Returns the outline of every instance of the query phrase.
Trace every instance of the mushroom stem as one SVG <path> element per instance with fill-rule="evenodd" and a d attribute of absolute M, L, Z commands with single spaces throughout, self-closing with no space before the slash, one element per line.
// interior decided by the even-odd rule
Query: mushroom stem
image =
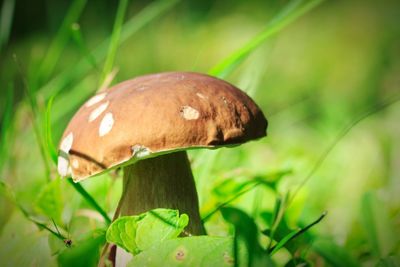
<path fill-rule="evenodd" d="M 187 154 L 185 151 L 181 151 L 163 155 L 153 158 L 145 159 L 128 166 L 124 168 L 124 182 L 123 201 L 121 207 L 121 215 L 134 215 L 142 213 L 155 208 L 162 208 L 177 209 L 181 213 L 186 213 L 189 217 L 189 224 L 186 230 L 192 235 L 200 235 L 205 233 L 200 217 L 198 199 L 195 184 Z"/>

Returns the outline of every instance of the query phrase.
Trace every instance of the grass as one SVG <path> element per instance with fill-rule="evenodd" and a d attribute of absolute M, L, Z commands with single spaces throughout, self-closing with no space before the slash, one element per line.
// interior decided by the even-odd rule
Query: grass
<path fill-rule="evenodd" d="M 179 1 L 155 1 L 137 12 L 137 6 L 133 4 L 134 16 L 125 18 L 129 8 L 128 1 L 120 0 L 111 33 L 94 50 L 86 43 L 85 22 L 78 22 L 89 3 L 77 0 L 72 2 L 63 19 L 38 68 L 19 63 L 18 80 L 26 79 L 23 100 L 14 106 L 16 85 L 9 83 L 1 113 L 0 149 L 1 199 L 1 229 L 6 229 L 18 210 L 22 213 L 27 225 L 32 223 L 54 236 L 60 233 L 52 228 L 52 220 L 63 234 L 68 227 L 75 248 L 88 247 L 86 235 L 108 225 L 120 192 L 118 180 L 112 173 L 78 185 L 69 180 L 72 190 L 65 187 L 66 183 L 54 184 L 57 153 L 54 144 L 68 119 L 83 100 L 113 78 L 118 67 L 121 71 L 114 79 L 125 76 L 124 70 L 134 68 L 135 62 L 126 64 L 123 45 L 136 53 L 135 60 L 140 60 L 140 54 L 154 53 L 161 63 L 148 62 L 159 71 L 166 69 L 162 62 L 169 62 L 170 66 L 187 64 L 187 58 L 176 56 L 184 50 L 196 55 L 199 42 L 217 64 L 212 67 L 208 60 L 198 57 L 196 65 L 211 74 L 236 82 L 248 70 L 251 63 L 260 72 L 257 90 L 252 90 L 252 95 L 266 113 L 274 107 L 306 94 L 312 95 L 297 105 L 288 104 L 270 119 L 270 141 L 261 140 L 235 149 L 191 153 L 199 192 L 202 199 L 203 220 L 211 235 L 235 235 L 237 254 L 243 244 L 248 248 L 249 262 L 282 265 L 287 264 L 324 262 L 333 266 L 360 266 L 359 262 L 384 266 L 396 266 L 399 242 L 395 237 L 399 209 L 396 203 L 393 178 L 396 174 L 395 161 L 399 145 L 396 136 L 398 129 L 395 123 L 398 113 L 398 96 L 393 83 L 395 66 L 384 66 L 385 70 L 376 67 L 376 75 L 383 76 L 388 93 L 384 93 L 361 113 L 352 105 L 353 95 L 341 89 L 337 82 L 344 78 L 354 89 L 367 71 L 361 68 L 376 61 L 368 58 L 379 35 L 378 31 L 356 37 L 370 40 L 354 51 L 345 36 L 353 34 L 352 28 L 336 20 L 336 12 L 346 18 L 346 10 L 360 10 L 349 3 L 324 3 L 312 12 L 307 12 L 323 2 L 295 0 L 275 6 L 274 15 L 263 16 L 267 9 L 259 4 L 232 3 L 226 10 L 215 4 L 205 16 Z M 379 21 L 381 29 L 388 18 L 374 14 L 374 4 L 370 3 L 359 13 Z M 68 56 L 71 40 L 77 49 L 77 63 L 63 62 Z M 31 147 L 36 159 L 23 158 L 26 144 L 36 140 L 37 148 Z M 240 13 L 241 8 L 250 9 L 254 17 L 229 16 Z M 358 66 L 356 73 L 342 69 L 352 64 Z M 60 196 L 50 193 L 52 188 L 63 188 Z M 353 118 L 347 126 L 342 126 L 343 116 Z M 323 210 L 329 210 L 329 217 L 319 216 Z M 7 243 L 6 234 L 1 234 L 0 242 Z M 358 77 L 354 79 L 344 75 L 346 71 Z M 254 61 L 255 57 L 266 56 L 265 60 Z M 99 245 L 97 241 L 90 249 L 96 251 Z M 363 95 L 362 86 L 354 95 Z M 360 20 L 354 25 L 362 25 L 368 20 Z M 11 199 L 15 212 L 7 206 Z M 31 122 L 25 128 L 20 125 L 25 121 Z M 339 59 L 349 59 L 346 66 Z M 60 219 L 55 211 L 60 206 Z M 318 115 L 310 118 L 310 110 Z M 249 29 L 254 33 L 242 36 Z M 139 35 L 135 42 L 129 37 Z M 342 45 L 351 50 L 348 55 Z M 222 53 L 217 53 L 219 47 L 224 48 Z M 330 64 L 321 63 L 321 57 Z M 388 28 L 385 35 L 393 34 Z M 273 36 L 275 41 L 266 45 Z"/>

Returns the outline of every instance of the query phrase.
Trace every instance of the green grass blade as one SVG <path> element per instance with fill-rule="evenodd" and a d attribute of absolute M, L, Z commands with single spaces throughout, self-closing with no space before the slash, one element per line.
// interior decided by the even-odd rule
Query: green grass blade
<path fill-rule="evenodd" d="M 263 43 L 270 37 L 277 33 L 296 19 L 319 4 L 322 0 L 310 0 L 312 1 L 295 0 L 286 5 L 284 9 L 271 21 L 267 25 L 265 29 L 253 38 L 247 43 L 227 57 L 211 69 L 208 73 L 211 75 L 221 77 L 225 77 L 239 64 L 252 52 Z"/>
<path fill-rule="evenodd" d="M 1 52 L 2 48 L 6 46 L 8 42 L 10 33 L 11 31 L 13 16 L 14 14 L 15 0 L 5 0 L 2 5 L 1 9 L 0 18 L 0 50 Z"/>
<path fill-rule="evenodd" d="M 116 54 L 119 43 L 122 27 L 123 22 L 127 7 L 128 3 L 128 0 L 120 0 L 119 3 L 113 28 L 110 44 L 108 51 L 106 60 L 104 66 L 101 80 L 100 84 L 103 84 L 107 76 L 112 70 L 115 59 Z"/>
<path fill-rule="evenodd" d="M 278 244 L 273 247 L 269 250 L 270 254 L 271 255 L 275 254 L 277 251 L 283 247 L 289 242 L 295 239 L 306 232 L 307 231 L 314 226 L 323 220 L 324 217 L 326 216 L 327 212 L 324 212 L 319 218 L 305 227 L 301 229 L 297 230 L 291 232 L 281 240 L 278 243 Z"/>
<path fill-rule="evenodd" d="M 0 121 L 1 121 L 0 136 L 0 172 L 2 168 L 6 158 L 7 158 L 8 152 L 8 148 L 11 141 L 10 142 L 11 133 L 13 130 L 13 119 L 12 121 L 13 115 L 13 100 L 14 98 L 13 93 L 13 89 L 14 89 L 12 84 L 10 84 L 7 89 L 6 94 L 6 102 L 4 107 L 3 115 Z"/>
<path fill-rule="evenodd" d="M 100 206 L 90 194 L 83 188 L 81 184 L 72 182 L 74 181 L 71 180 L 73 179 L 67 178 L 69 183 L 73 186 L 75 190 L 79 192 L 88 203 L 91 206 L 98 212 L 100 213 L 100 214 L 104 219 L 108 226 L 111 222 L 111 220 L 110 218 L 107 214 Z"/>
<path fill-rule="evenodd" d="M 298 231 L 293 231 L 290 233 L 281 240 L 279 241 L 277 245 L 273 247 L 271 252 L 270 253 L 271 257 L 273 255 L 283 247 L 285 246 L 285 244 L 295 237 Z"/>
<path fill-rule="evenodd" d="M 81 31 L 80 26 L 78 23 L 73 23 L 71 26 L 71 31 L 72 39 L 75 43 L 80 51 L 87 61 L 92 67 L 100 72 L 100 71 L 96 62 L 96 60 L 91 53 L 88 47 L 84 41 Z"/>
<path fill-rule="evenodd" d="M 33 83 L 34 83 L 34 86 L 40 86 L 40 83 L 47 80 L 51 75 L 56 65 L 67 42 L 70 37 L 70 25 L 77 21 L 86 5 L 87 0 L 75 0 L 71 5 L 54 40 L 52 41 L 44 58 L 39 68 L 37 75 L 35 75 Z M 35 91 L 38 88 L 34 88 Z"/>
<path fill-rule="evenodd" d="M 256 188 L 260 185 L 271 187 L 273 186 L 273 183 L 271 183 L 267 182 L 265 178 L 256 177 L 255 179 L 250 181 L 246 183 L 242 190 L 232 196 L 232 197 L 220 204 L 210 212 L 204 216 L 203 215 L 202 221 L 204 222 L 211 218 L 212 216 L 222 208 L 226 206 L 246 193 Z M 282 170 L 284 171 L 280 171 L 266 175 L 265 177 L 277 177 L 277 179 L 279 179 L 284 176 L 291 172 L 292 171 Z"/>
<path fill-rule="evenodd" d="M 177 4 L 181 0 L 161 0 L 152 3 L 147 6 L 135 16 L 129 20 L 123 25 L 121 33 L 120 44 L 122 43 L 137 32 L 142 28 L 163 14 Z M 40 92 L 44 97 L 46 99 L 64 89 L 69 85 L 76 82 L 83 77 L 85 77 L 92 69 L 91 65 L 87 64 L 86 60 L 84 58 L 76 64 L 74 68 L 70 68 L 53 79 L 41 88 Z M 108 38 L 99 45 L 92 54 L 95 59 L 97 64 L 104 59 L 107 54 L 110 38 Z"/>
<path fill-rule="evenodd" d="M 20 73 L 20 75 L 23 81 L 25 97 L 26 97 L 31 111 L 31 120 L 34 133 L 36 140 L 38 144 L 40 153 L 43 163 L 45 170 L 45 174 L 47 181 L 50 181 L 50 167 L 47 156 L 46 151 L 46 146 L 42 137 L 42 133 L 40 128 L 38 124 L 39 117 L 39 111 L 36 99 L 35 94 L 32 90 L 31 86 L 28 83 L 25 77 L 22 66 L 19 61 L 16 55 L 14 55 L 14 60 Z"/>
<path fill-rule="evenodd" d="M 57 164 L 57 151 L 54 145 L 52 136 L 51 123 L 51 110 L 54 98 L 54 96 L 52 96 L 49 100 L 46 107 L 45 118 L 45 140 L 47 151 L 50 157 L 54 164 Z"/>

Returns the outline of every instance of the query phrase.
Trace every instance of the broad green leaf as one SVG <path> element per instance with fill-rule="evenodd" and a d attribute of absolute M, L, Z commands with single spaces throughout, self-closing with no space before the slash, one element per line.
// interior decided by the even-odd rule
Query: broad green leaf
<path fill-rule="evenodd" d="M 123 216 L 114 221 L 107 230 L 107 241 L 115 244 L 134 254 L 138 254 L 142 251 L 147 249 L 155 244 L 178 236 L 188 224 L 189 220 L 188 216 L 185 214 L 179 215 L 179 210 L 161 209 L 155 209 L 148 212 L 135 216 Z"/>
<path fill-rule="evenodd" d="M 57 178 L 48 183 L 43 187 L 38 196 L 36 202 L 36 208 L 41 212 L 48 217 L 53 219 L 57 224 L 61 224 L 62 206 L 61 192 L 60 185 L 60 179 Z"/>
<path fill-rule="evenodd" d="M 106 236 L 107 242 L 113 243 L 133 254 L 139 253 L 140 251 L 136 243 L 136 235 L 138 224 L 138 222 L 146 215 L 144 214 L 137 216 L 124 216 L 119 218 L 112 223 L 107 230 Z"/>
<path fill-rule="evenodd" d="M 97 266 L 98 261 L 100 256 L 101 249 L 105 242 L 105 235 L 104 231 L 95 231 L 87 237 L 81 241 L 77 241 L 76 243 L 77 244 L 73 243 L 71 248 L 67 248 L 59 255 L 57 259 L 60 266 L 64 267 L 72 267 L 70 266 L 79 267 L 86 267 Z"/>
<path fill-rule="evenodd" d="M 164 241 L 137 255 L 133 259 L 128 265 L 132 267 L 135 266 L 234 266 L 233 247 L 233 239 L 229 237 L 193 236 L 194 237 L 188 237 L 172 239 Z"/>
<path fill-rule="evenodd" d="M 137 229 L 136 241 L 139 248 L 142 250 L 148 249 L 150 247 L 156 242 L 162 241 L 173 238 L 177 237 L 184 229 L 188 225 L 189 221 L 188 215 L 184 214 L 179 216 L 179 212 L 177 210 L 158 209 L 147 212 L 145 217 L 139 222 Z"/>

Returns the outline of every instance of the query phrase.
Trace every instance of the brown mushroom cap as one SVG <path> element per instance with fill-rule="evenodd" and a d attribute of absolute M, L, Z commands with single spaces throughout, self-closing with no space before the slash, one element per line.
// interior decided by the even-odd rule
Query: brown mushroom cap
<path fill-rule="evenodd" d="M 72 175 L 75 182 L 100 173 L 110 168 L 131 163 L 140 159 L 166 153 L 193 148 L 214 148 L 225 146 L 238 145 L 247 141 L 266 136 L 267 121 L 262 112 L 249 96 L 232 85 L 222 80 L 204 74 L 184 72 L 169 72 L 142 76 L 120 83 L 92 97 L 79 109 L 70 122 L 64 133 L 59 147 L 58 170 L 61 176 Z"/>

